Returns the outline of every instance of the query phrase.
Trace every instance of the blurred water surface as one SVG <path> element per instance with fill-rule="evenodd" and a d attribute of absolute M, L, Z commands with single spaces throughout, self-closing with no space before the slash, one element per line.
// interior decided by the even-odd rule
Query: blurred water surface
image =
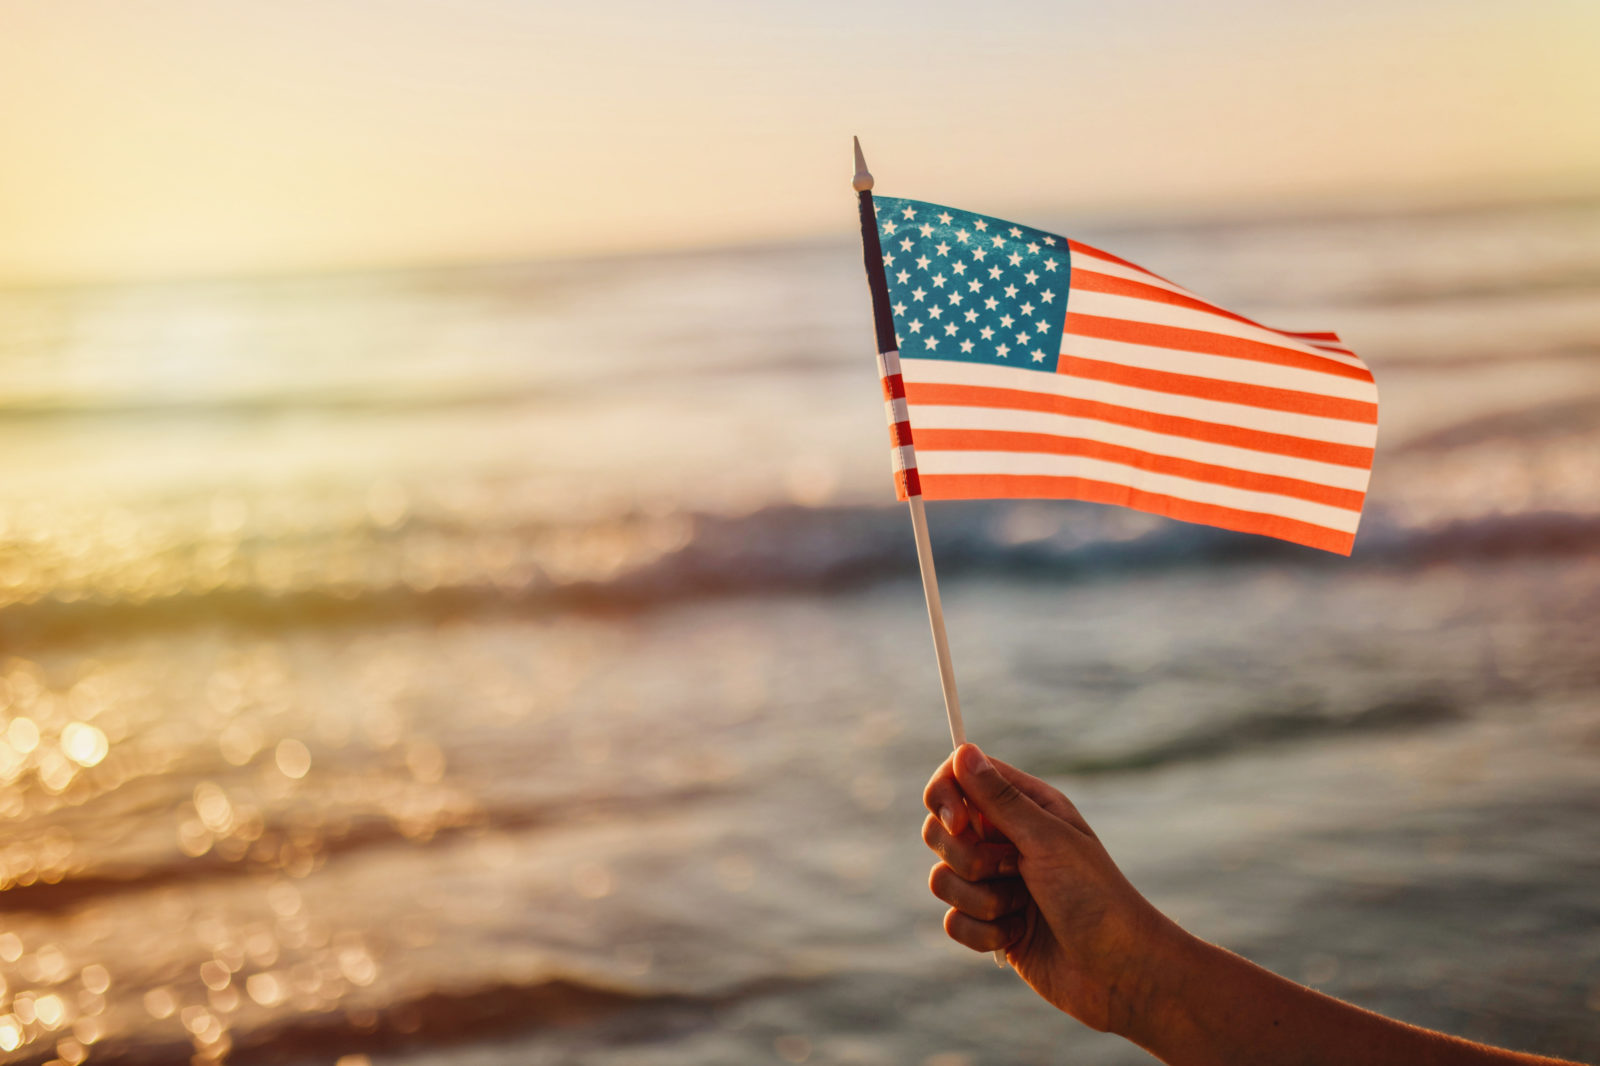
<path fill-rule="evenodd" d="M 943 941 L 918 832 L 920 785 L 944 752 L 945 735 L 905 514 L 893 503 L 858 252 L 846 242 L 673 256 L 375 275 L 0 292 L 0 1061 L 380 1063 L 1134 1063 L 1141 1052 L 1064 1020 L 991 965 Z M 1352 560 L 1085 504 L 936 504 L 930 515 L 972 735 L 1068 789 L 1138 885 L 1189 927 L 1294 977 L 1412 1021 L 1549 1053 L 1600 1056 L 1600 203 L 1070 229 L 1285 329 L 1337 329 L 1377 372 L 1384 413 L 1370 508 Z"/>

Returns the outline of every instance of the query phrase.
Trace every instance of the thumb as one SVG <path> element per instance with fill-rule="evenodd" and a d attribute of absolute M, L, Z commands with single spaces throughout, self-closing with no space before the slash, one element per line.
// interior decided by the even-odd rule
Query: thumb
<path fill-rule="evenodd" d="M 1004 776 L 974 744 L 965 744 L 956 753 L 953 761 L 956 778 L 967 798 L 985 817 L 1023 851 L 1036 847 L 1060 827 L 1058 821 Z"/>

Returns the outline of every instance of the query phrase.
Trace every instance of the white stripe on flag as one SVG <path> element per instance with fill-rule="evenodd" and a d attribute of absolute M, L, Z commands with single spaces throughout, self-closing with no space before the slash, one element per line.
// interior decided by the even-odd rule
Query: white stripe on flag
<path fill-rule="evenodd" d="M 1287 348 L 1348 366 L 1362 365 L 1356 357 L 1316 348 L 1310 342 L 1289 337 L 1274 330 L 1250 325 L 1213 312 L 1183 307 L 1135 297 L 1080 290 L 1074 287 L 1069 294 L 1067 312 L 1222 334 Z"/>
<path fill-rule="evenodd" d="M 916 409 L 915 432 L 924 434 L 917 447 L 924 456 L 936 450 L 928 445 L 926 433 L 939 430 L 980 430 L 1033 433 L 1092 440 L 1175 458 L 1216 465 L 1256 473 L 1286 477 L 1364 493 L 1369 481 L 1369 470 L 1180 437 L 1116 424 L 1045 412 L 962 406 L 920 405 Z"/>
<path fill-rule="evenodd" d="M 1073 251 L 1072 268 L 1074 272 L 1081 270 L 1145 284 L 1209 304 L 1214 303 L 1181 286 L 1149 273 L 1137 267 L 1125 265 L 1084 252 Z M 1263 327 L 1319 350 L 1339 355 L 1351 356 L 1355 355 L 1339 340 L 1319 339 L 1297 335 L 1295 331 L 1280 331 L 1270 326 Z"/>
<path fill-rule="evenodd" d="M 1080 456 L 1027 453 L 955 451 L 927 451 L 921 458 L 920 475 L 927 477 L 970 474 L 1081 477 L 1196 502 L 1289 518 L 1350 534 L 1357 530 L 1360 513 L 1285 496 L 1229 487 L 1171 475 L 1155 473 L 1120 464 Z"/>
<path fill-rule="evenodd" d="M 1136 267 L 1129 266 L 1073 249 L 1071 253 L 1071 269 L 1075 271 L 1081 269 L 1147 284 L 1186 296 L 1199 298 L 1181 286 Z"/>
<path fill-rule="evenodd" d="M 1063 337 L 1063 354 L 1153 370 L 1296 391 L 1374 403 L 1378 400 L 1373 383 L 1299 368 L 1230 357 L 1188 352 L 1128 342 L 1068 334 Z"/>
<path fill-rule="evenodd" d="M 1095 401 L 1152 412 L 1312 440 L 1366 447 L 1375 445 L 1376 425 L 1170 394 L 1058 374 L 1008 367 L 944 360 L 907 358 L 901 361 L 903 378 L 909 383 L 935 383 L 1004 388 Z M 913 433 L 918 419 L 913 413 Z"/>

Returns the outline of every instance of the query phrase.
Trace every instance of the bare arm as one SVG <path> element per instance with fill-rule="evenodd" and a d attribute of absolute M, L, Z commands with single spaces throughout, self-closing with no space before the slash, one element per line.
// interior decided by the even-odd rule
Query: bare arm
<path fill-rule="evenodd" d="M 1121 1033 L 1173 1066 L 1216 1063 L 1318 1064 L 1323 1063 L 1412 1064 L 1416 1066 L 1552 1064 L 1558 1060 L 1491 1047 L 1396 1021 L 1291 982 L 1219 947 L 1185 936 L 1167 948 L 1165 978 L 1158 983 L 1150 1010 Z"/>
<path fill-rule="evenodd" d="M 1127 881 L 1069 799 L 1049 785 L 966 745 L 939 768 L 927 786 L 924 839 L 942 858 L 930 875 L 930 889 L 951 906 L 944 925 L 951 938 L 979 952 L 1004 948 L 1016 972 L 1045 999 L 1094 1028 L 1123 1035 L 1172 1066 L 1323 1066 L 1532 1066 L 1550 1066 L 1561 1061 L 1481 1045 L 1389 1019 L 1284 979 L 1232 953 L 1191 936 L 1154 908 Z M 968 810 L 981 811 L 987 824 L 983 838 L 976 833 Z"/>

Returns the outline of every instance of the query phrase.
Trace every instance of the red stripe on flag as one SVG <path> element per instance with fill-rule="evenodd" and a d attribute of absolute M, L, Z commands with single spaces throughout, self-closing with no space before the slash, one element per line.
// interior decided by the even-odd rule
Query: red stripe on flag
<path fill-rule="evenodd" d="M 925 451 L 991 451 L 1069 455 L 1098 459 L 1156 473 L 1240 489 L 1291 497 L 1359 513 L 1365 493 L 1295 478 L 1241 470 L 1237 468 L 1172 457 L 1091 439 L 1020 431 L 980 430 L 926 430 L 921 431 L 919 445 Z"/>
<path fill-rule="evenodd" d="M 905 397 L 905 389 L 902 374 L 896 373 L 880 378 L 886 402 Z"/>
<path fill-rule="evenodd" d="M 1071 272 L 1071 289 L 1138 298 L 1206 312 L 1261 329 L 1272 329 L 1244 316 L 1226 310 L 1196 297 L 1134 280 L 1082 269 Z"/>
<path fill-rule="evenodd" d="M 1377 421 L 1377 405 L 1373 403 L 1294 390 L 1128 366 L 1122 364 L 1062 355 L 1058 363 L 1057 372 L 1090 379 L 1166 393 L 1375 425 Z"/>
<path fill-rule="evenodd" d="M 1068 239 L 1068 249 L 1072 252 L 1107 260 L 1169 284 L 1177 284 L 1136 264 L 1110 253 L 1086 245 L 1074 240 Z M 1079 268 L 1075 262 L 1071 264 L 1071 270 L 1075 273 Z"/>
<path fill-rule="evenodd" d="M 1184 291 L 1176 292 L 1155 286 L 1144 286 L 1164 295 L 1146 297 L 1187 307 L 1206 310 L 1232 319 L 1309 343 L 1320 348 L 1354 357 L 1354 353 L 1342 347 L 1334 347 L 1343 343 L 1336 333 L 1325 331 L 1310 332 L 1282 330 L 1259 323 L 1209 303 Z M 1115 263 L 1178 289 L 1183 288 L 1166 278 L 1118 256 L 1069 240 L 1069 247 L 1072 251 Z M 1080 284 L 1079 279 L 1086 274 L 1094 274 L 1096 278 L 1109 278 L 1135 286 L 1143 284 L 1131 279 L 1120 279 L 1094 271 L 1092 262 L 1081 265 L 1075 262 L 1072 266 L 1071 285 L 1089 291 L 1101 291 L 1119 295 L 1143 296 L 1138 292 L 1092 288 L 1092 284 Z"/>
<path fill-rule="evenodd" d="M 1068 498 L 1128 507 L 1173 518 L 1245 532 L 1264 534 L 1312 547 L 1349 555 L 1353 546 L 1354 534 L 1284 517 L 1196 502 L 1093 479 L 1039 475 L 930 474 L 924 488 L 929 499 L 1036 498 Z"/>
<path fill-rule="evenodd" d="M 1041 411 L 1098 420 L 1171 435 L 1369 470 L 1372 464 L 1373 448 L 1326 442 L 1171 415 L 1165 415 L 1107 403 L 1017 389 L 913 382 L 909 388 L 907 401 L 915 405 L 946 405 Z"/>
<path fill-rule="evenodd" d="M 891 446 L 895 448 L 914 445 L 910 422 L 898 421 L 890 423 L 889 429 L 891 440 Z"/>
<path fill-rule="evenodd" d="M 902 501 L 914 496 L 922 495 L 923 491 L 917 469 L 913 467 L 898 471 L 894 473 L 897 499 Z"/>
<path fill-rule="evenodd" d="M 1070 312 L 1065 315 L 1065 331 L 1067 335 L 1078 335 L 1199 353 L 1226 356 L 1311 370 L 1364 381 L 1372 381 L 1371 373 L 1364 367 L 1322 358 L 1300 350 L 1214 332 Z"/>
<path fill-rule="evenodd" d="M 1354 356 L 1353 352 L 1337 346 L 1340 342 L 1336 334 L 1325 332 L 1306 333 L 1276 329 L 1239 314 L 1227 310 L 1193 295 L 1179 292 L 1135 280 L 1097 272 L 1085 267 L 1071 272 L 1071 289 L 1138 298 L 1209 313 L 1303 342 L 1321 350 Z"/>

